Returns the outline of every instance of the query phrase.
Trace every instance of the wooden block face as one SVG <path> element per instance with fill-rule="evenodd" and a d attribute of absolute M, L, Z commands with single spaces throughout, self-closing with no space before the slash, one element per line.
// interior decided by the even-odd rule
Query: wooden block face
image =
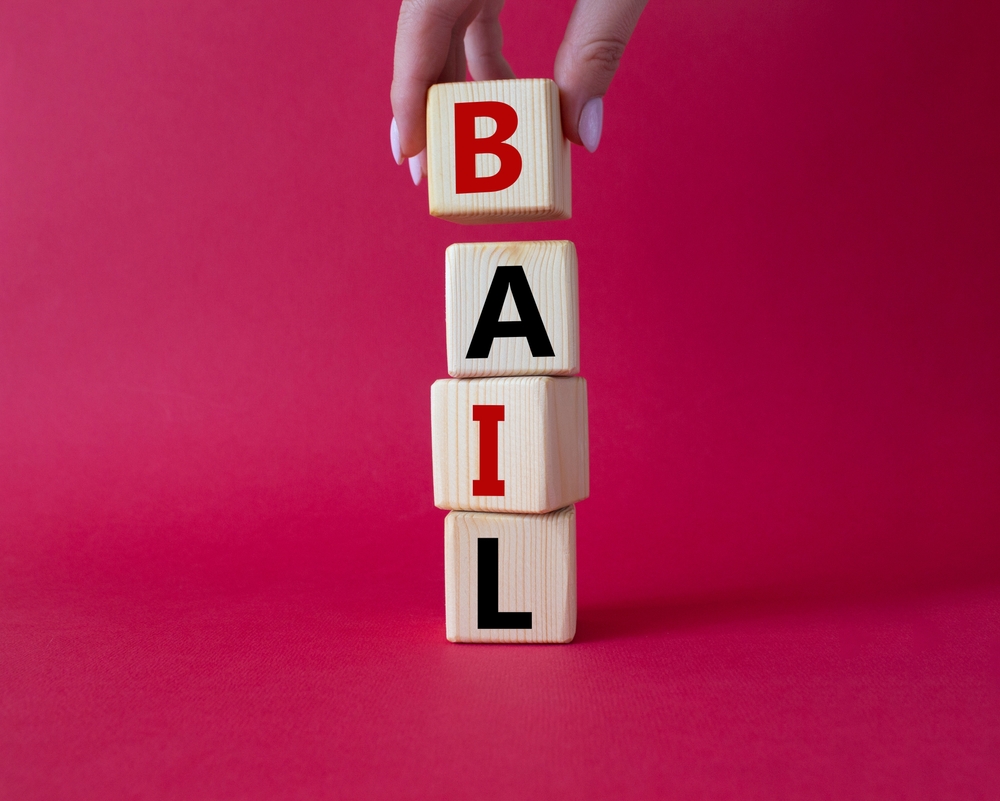
<path fill-rule="evenodd" d="M 576 627 L 576 527 L 574 506 L 544 515 L 498 514 L 471 512 L 450 512 L 445 521 L 445 571 L 447 639 L 453 642 L 524 643 L 564 643 L 572 640 Z"/>
<path fill-rule="evenodd" d="M 435 506 L 445 509 L 503 512 L 547 513 L 584 499 L 589 495 L 589 460 L 586 381 L 580 377 L 507 377 L 499 378 L 439 380 L 432 385 L 432 437 Z"/>
<path fill-rule="evenodd" d="M 455 244 L 446 250 L 446 313 L 449 374 L 454 377 L 540 375 L 576 375 L 579 371 L 579 314 L 577 257 L 574 243 L 566 241 L 519 242 Z"/>
<path fill-rule="evenodd" d="M 489 223 L 567 219 L 571 217 L 571 168 L 570 145 L 562 134 L 558 86 L 549 79 L 440 83 L 429 89 L 427 111 L 427 159 L 430 215 L 462 223 Z"/>

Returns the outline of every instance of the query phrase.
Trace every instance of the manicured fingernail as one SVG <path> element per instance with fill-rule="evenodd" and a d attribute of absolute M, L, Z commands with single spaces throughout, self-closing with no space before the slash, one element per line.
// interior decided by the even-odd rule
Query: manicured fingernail
<path fill-rule="evenodd" d="M 393 117 L 390 128 L 390 143 L 394 159 L 397 165 L 402 165 L 404 160 L 401 151 L 398 127 L 394 117 Z"/>
<path fill-rule="evenodd" d="M 415 185 L 419 185 L 426 170 L 426 150 L 422 150 L 417 156 L 409 158 L 409 167 L 412 179 Z"/>
<path fill-rule="evenodd" d="M 596 151 L 601 138 L 603 122 L 603 100 L 599 96 L 589 100 L 584 106 L 579 119 L 578 128 L 581 140 L 586 149 L 592 153 Z"/>

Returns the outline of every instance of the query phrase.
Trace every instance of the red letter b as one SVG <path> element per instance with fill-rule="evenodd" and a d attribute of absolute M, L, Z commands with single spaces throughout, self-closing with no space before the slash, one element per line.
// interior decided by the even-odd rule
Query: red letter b
<path fill-rule="evenodd" d="M 522 168 L 522 158 L 517 149 L 504 141 L 511 137 L 517 128 L 518 120 L 516 110 L 508 104 L 496 101 L 455 103 L 455 160 L 456 194 L 462 194 L 500 191 L 513 185 L 520 175 Z M 489 153 L 496 155 L 500 161 L 500 169 L 495 175 L 482 177 L 476 176 L 476 154 Z M 476 138 L 475 122 L 477 117 L 490 117 L 496 122 L 496 130 L 490 137 Z"/>

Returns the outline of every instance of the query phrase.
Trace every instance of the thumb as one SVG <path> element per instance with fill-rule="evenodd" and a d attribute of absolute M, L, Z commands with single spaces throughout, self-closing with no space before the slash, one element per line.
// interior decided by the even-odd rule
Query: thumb
<path fill-rule="evenodd" d="M 570 141 L 583 145 L 591 152 L 595 150 L 600 139 L 603 117 L 603 98 L 617 70 L 626 46 L 647 0 L 578 0 L 573 11 L 562 43 L 557 54 L 554 73 L 556 82 L 560 89 L 563 133 Z"/>

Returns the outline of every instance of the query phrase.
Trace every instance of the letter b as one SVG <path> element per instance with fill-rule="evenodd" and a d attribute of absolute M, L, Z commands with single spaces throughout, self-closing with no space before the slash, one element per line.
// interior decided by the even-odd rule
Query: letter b
<path fill-rule="evenodd" d="M 520 153 L 507 141 L 517 129 L 518 119 L 515 109 L 510 105 L 497 101 L 455 102 L 455 173 L 457 194 L 464 194 L 501 191 L 511 186 L 516 182 L 522 171 L 522 159 Z M 492 176 L 476 176 L 476 155 L 490 153 L 500 159 L 500 170 Z M 479 116 L 494 119 L 497 127 L 490 137 L 476 138 L 476 120 Z"/>

